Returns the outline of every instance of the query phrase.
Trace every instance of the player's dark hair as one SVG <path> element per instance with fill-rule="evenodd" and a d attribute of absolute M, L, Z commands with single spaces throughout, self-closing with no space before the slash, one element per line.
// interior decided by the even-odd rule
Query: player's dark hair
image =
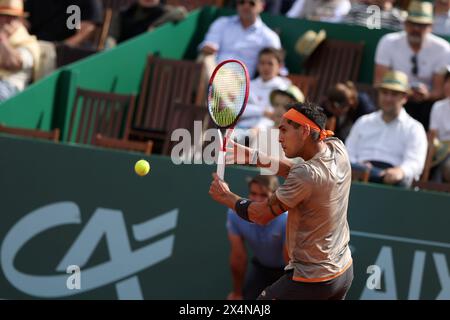
<path fill-rule="evenodd" d="M 292 108 L 301 113 L 318 125 L 320 129 L 325 129 L 327 118 L 322 107 L 318 106 L 319 105 L 309 102 L 303 103 L 296 103 L 288 105 L 288 109 Z M 318 132 L 314 131 L 311 131 L 311 135 L 314 140 L 318 140 L 320 136 Z M 300 125 L 288 119 L 289 124 L 296 128 L 300 128 Z"/>
<path fill-rule="evenodd" d="M 252 178 L 251 179 L 248 183 L 248 187 L 250 188 L 251 184 L 255 183 L 263 187 L 264 187 L 273 192 L 279 187 L 279 182 L 277 177 L 272 175 L 259 175 Z"/>
<path fill-rule="evenodd" d="M 275 57 L 279 64 L 283 64 L 284 62 L 285 57 L 285 53 L 283 49 L 278 49 L 270 47 L 266 47 L 261 50 L 258 55 L 258 59 L 263 55 L 268 54 L 266 55 L 271 55 L 274 57 Z"/>

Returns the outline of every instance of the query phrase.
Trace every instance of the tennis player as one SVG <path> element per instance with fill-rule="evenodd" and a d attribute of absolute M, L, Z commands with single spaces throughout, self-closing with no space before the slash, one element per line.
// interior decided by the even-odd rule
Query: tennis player
<path fill-rule="evenodd" d="M 330 138 L 334 133 L 325 129 L 326 118 L 322 108 L 312 104 L 292 104 L 284 115 L 279 127 L 279 140 L 288 160 L 273 159 L 262 153 L 235 143 L 231 151 L 231 157 L 236 161 L 239 154 L 245 154 L 245 164 L 255 163 L 261 167 L 273 161 L 278 161 L 278 175 L 284 177 L 285 181 L 267 201 L 262 202 L 250 201 L 231 192 L 227 184 L 214 173 L 209 193 L 214 200 L 234 210 L 242 219 L 259 224 L 264 225 L 288 209 L 287 231 L 286 238 L 290 260 L 285 269 L 285 274 L 277 281 L 262 292 L 258 299 L 344 299 L 351 285 L 353 278 L 353 270 L 351 253 L 349 247 L 349 229 L 347 219 L 348 200 L 351 182 L 351 169 L 349 159 L 343 142 L 336 138 Z M 295 163 L 290 160 L 298 157 Z"/>

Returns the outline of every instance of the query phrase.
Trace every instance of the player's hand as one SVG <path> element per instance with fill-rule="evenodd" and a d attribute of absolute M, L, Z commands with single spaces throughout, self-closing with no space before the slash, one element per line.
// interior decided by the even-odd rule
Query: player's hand
<path fill-rule="evenodd" d="M 381 175 L 383 178 L 383 182 L 387 184 L 392 184 L 390 185 L 396 184 L 403 180 L 404 176 L 405 176 L 404 173 L 402 169 L 398 167 L 384 169 Z"/>
<path fill-rule="evenodd" d="M 226 164 L 243 164 L 241 165 L 249 164 L 255 152 L 255 150 L 235 142 L 232 140 L 230 140 L 227 146 L 227 151 L 225 161 Z"/>
<path fill-rule="evenodd" d="M 242 294 L 239 294 L 234 292 L 230 292 L 227 297 L 227 300 L 243 300 L 243 298 Z"/>
<path fill-rule="evenodd" d="M 202 53 L 206 55 L 210 55 L 215 54 L 218 50 L 212 46 L 208 45 L 205 45 L 201 50 Z"/>
<path fill-rule="evenodd" d="M 213 173 L 213 180 L 210 186 L 209 193 L 213 200 L 214 200 L 222 204 L 226 204 L 225 203 L 230 192 L 230 191 L 229 187 L 227 183 L 220 179 L 216 173 Z"/>

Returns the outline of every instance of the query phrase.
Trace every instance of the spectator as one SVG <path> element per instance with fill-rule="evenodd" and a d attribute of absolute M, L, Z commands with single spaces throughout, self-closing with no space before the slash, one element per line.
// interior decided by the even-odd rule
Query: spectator
<path fill-rule="evenodd" d="M 297 103 L 303 103 L 305 100 L 304 95 L 298 87 L 294 85 L 290 85 L 286 90 L 279 89 L 273 90 L 270 95 L 270 101 L 273 108 L 273 113 L 271 117 L 273 124 L 273 130 L 266 130 L 267 136 L 263 133 L 259 134 L 258 144 L 257 146 L 253 145 L 252 147 L 257 147 L 261 151 L 275 158 L 282 159 L 286 159 L 285 155 L 279 144 L 279 127 L 283 116 L 288 110 L 288 106 Z M 261 167 L 262 172 L 269 174 L 273 173 L 269 170 Z"/>
<path fill-rule="evenodd" d="M 322 103 L 328 118 L 327 123 L 327 129 L 335 132 L 335 136 L 344 141 L 349 133 L 352 126 L 357 119 L 364 115 L 375 111 L 376 109 L 371 99 L 366 93 L 358 92 L 353 82 L 349 81 L 345 83 L 338 83 L 328 91 L 327 97 L 324 103 Z"/>
<path fill-rule="evenodd" d="M 296 18 L 314 20 L 322 21 L 327 22 L 340 22 L 349 12 L 351 8 L 351 4 L 349 0 L 297 0 L 293 5 L 291 9 L 288 11 L 287 16 L 291 18 Z"/>
<path fill-rule="evenodd" d="M 281 43 L 277 34 L 264 24 L 260 17 L 264 7 L 264 0 L 238 0 L 237 7 L 238 15 L 229 17 L 219 17 L 210 27 L 203 42 L 198 46 L 201 51 L 201 59 L 208 59 L 205 62 L 209 74 L 211 74 L 215 63 L 228 59 L 238 59 L 244 62 L 248 69 L 250 76 L 254 76 L 258 59 L 258 54 L 263 48 L 272 47 L 277 49 L 281 49 Z M 212 56 L 214 61 L 209 61 Z"/>
<path fill-rule="evenodd" d="M 39 40 L 43 40 L 51 42 L 63 42 L 67 45 L 75 47 L 85 46 L 84 47 L 92 46 L 92 39 L 95 35 L 97 26 L 101 24 L 103 20 L 102 7 L 100 0 L 27 0 L 25 4 L 25 9 L 30 15 L 28 19 L 31 34 L 36 35 Z M 81 20 L 79 29 L 67 27 L 68 20 L 74 22 L 72 17 L 74 13 L 67 13 L 67 9 L 74 4 L 80 8 Z"/>
<path fill-rule="evenodd" d="M 174 22 L 179 21 L 185 18 L 187 14 L 187 10 L 183 7 L 179 6 L 173 6 L 161 4 L 159 0 L 139 0 L 125 11 L 120 14 L 119 21 L 119 42 L 124 41 L 136 36 L 161 25 L 167 22 Z"/>
<path fill-rule="evenodd" d="M 265 12 L 275 15 L 286 14 L 287 12 L 291 7 L 295 1 L 296 0 L 266 0 L 266 4 L 264 9 L 264 13 Z"/>
<path fill-rule="evenodd" d="M 21 20 L 25 15 L 23 8 L 23 0 L 0 0 L 0 96 L 0 102 L 5 100 L 13 96 L 24 89 L 33 76 L 36 69 L 39 64 L 40 55 L 40 51 L 36 37 L 30 35 Z"/>
<path fill-rule="evenodd" d="M 433 29 L 433 33 L 444 36 L 450 36 L 450 0 L 435 0 L 434 5 L 435 5 L 434 18 Z"/>
<path fill-rule="evenodd" d="M 433 102 L 443 97 L 443 72 L 445 65 L 449 63 L 450 57 L 450 44 L 443 39 L 431 34 L 431 30 L 433 21 L 433 8 L 431 3 L 425 2 L 413 1 L 409 7 L 407 19 L 405 23 L 405 32 L 398 32 L 385 35 L 380 41 L 377 47 L 375 60 L 376 64 L 375 69 L 375 84 L 379 82 L 388 70 L 398 70 L 407 74 L 410 80 L 411 90 L 408 103 L 405 107 L 406 111 L 414 118 L 420 121 L 427 130 L 429 119 L 429 113 Z"/>
<path fill-rule="evenodd" d="M 446 70 L 444 90 L 446 97 L 445 99 L 438 101 L 432 107 L 430 119 L 430 130 L 434 130 L 436 132 L 436 136 L 438 140 L 437 147 L 437 158 L 434 163 L 438 166 L 433 171 L 432 176 L 432 180 L 439 182 L 446 182 L 450 183 L 450 65 Z"/>
<path fill-rule="evenodd" d="M 427 151 L 427 139 L 425 131 L 422 125 L 407 114 L 403 107 L 407 100 L 408 84 L 408 79 L 405 73 L 398 71 L 389 71 L 384 76 L 382 82 L 378 85 L 380 110 L 363 116 L 357 120 L 351 130 L 346 142 L 350 160 L 354 169 L 370 170 L 370 181 L 373 182 L 394 185 L 409 186 L 414 179 L 418 179 L 423 169 Z"/>
<path fill-rule="evenodd" d="M 273 112 L 272 119 L 274 123 L 274 127 L 277 128 L 280 124 L 283 114 L 288 111 L 287 106 L 291 104 L 297 103 L 301 103 L 305 102 L 304 95 L 298 87 L 294 85 L 290 85 L 286 90 L 277 89 L 271 92 L 270 97 L 270 101 L 272 106 L 274 110 Z"/>
<path fill-rule="evenodd" d="M 403 29 L 403 23 L 407 14 L 403 11 L 398 9 L 393 6 L 395 0 L 359 0 L 352 4 L 352 7 L 350 11 L 343 21 L 345 23 L 367 27 L 374 29 L 374 28 L 369 26 L 370 20 L 374 13 L 369 7 L 374 5 L 380 7 L 380 23 L 379 27 L 384 28 L 395 30 L 399 30 Z"/>
<path fill-rule="evenodd" d="M 296 1 L 294 0 L 265 0 L 264 11 L 266 13 L 268 13 L 274 15 L 278 15 L 282 14 L 284 15 L 292 6 L 292 4 Z M 235 6 L 239 0 L 230 0 L 224 2 L 224 6 Z"/>
<path fill-rule="evenodd" d="M 284 272 L 284 267 L 287 261 L 287 253 L 285 247 L 285 234 L 287 217 L 287 213 L 282 214 L 266 225 L 262 226 L 244 221 L 229 208 L 227 222 L 228 236 L 231 248 L 230 259 L 230 264 L 233 282 L 233 291 L 228 295 L 227 299 L 232 300 L 255 300 L 262 291 L 269 285 L 275 282 Z M 256 176 L 249 183 L 249 199 L 253 201 L 267 201 L 278 187 L 278 179 L 274 176 Z M 246 243 L 253 254 L 249 269 L 247 261 L 248 253 L 247 254 Z"/>
<path fill-rule="evenodd" d="M 250 92 L 247 106 L 237 125 L 237 128 L 246 129 L 257 128 L 264 129 L 273 126 L 273 122 L 268 118 L 271 118 L 273 114 L 273 109 L 270 102 L 270 93 L 276 89 L 287 89 L 291 83 L 289 79 L 279 76 L 284 60 L 284 53 L 280 50 L 268 47 L 260 51 L 259 55 L 257 68 L 259 76 L 250 82 Z"/>

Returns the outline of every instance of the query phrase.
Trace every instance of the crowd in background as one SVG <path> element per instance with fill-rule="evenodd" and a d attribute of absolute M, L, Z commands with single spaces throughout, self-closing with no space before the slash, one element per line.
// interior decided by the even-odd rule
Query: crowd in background
<path fill-rule="evenodd" d="M 435 0 L 434 5 L 430 2 L 412 1 L 407 12 L 397 8 L 394 0 L 302 0 L 290 1 L 239 0 L 225 1 L 225 5 L 235 6 L 238 14 L 219 18 L 211 24 L 204 39 L 198 46 L 199 60 L 204 62 L 209 74 L 217 62 L 236 57 L 245 63 L 252 77 L 249 104 L 237 126 L 250 132 L 243 138 L 250 138 L 261 131 L 275 127 L 283 110 L 283 104 L 276 101 L 304 102 L 306 97 L 287 77 L 288 71 L 284 63 L 283 45 L 277 33 L 264 23 L 260 16 L 263 11 L 295 18 L 369 26 L 375 7 L 379 12 L 379 27 L 393 30 L 380 39 L 375 53 L 373 86 L 379 86 L 388 80 L 405 86 L 379 89 L 378 105 L 366 94 L 358 91 L 351 81 L 336 83 L 319 102 L 328 116 L 327 129 L 333 130 L 340 139 L 348 141 L 350 155 L 357 169 L 362 166 L 371 171 L 371 180 L 396 185 L 409 185 L 421 175 L 427 150 L 425 131 L 433 131 L 440 151 L 440 159 L 436 159 L 433 177 L 438 181 L 448 181 L 449 128 L 446 121 L 442 121 L 444 115 L 448 116 L 450 94 L 449 88 L 450 43 L 439 35 L 450 35 L 450 0 Z M 0 100 L 4 101 L 21 91 L 41 74 L 43 51 L 59 45 L 74 47 L 95 47 L 99 29 L 104 17 L 103 0 L 0 0 Z M 169 21 L 180 21 L 188 12 L 181 6 L 167 4 L 159 0 L 133 0 L 114 17 L 110 34 L 110 46 L 129 39 Z M 367 143 L 360 144 L 358 138 L 369 142 L 372 137 L 365 137 L 367 130 L 357 131 L 371 117 L 375 117 L 373 125 L 377 138 L 370 143 L 370 150 L 365 150 Z M 397 103 L 402 106 L 392 121 L 385 121 L 386 108 Z M 67 17 L 78 12 L 73 7 L 78 6 L 81 14 L 79 26 Z M 390 140 L 391 144 L 385 143 L 384 139 Z"/>
<path fill-rule="evenodd" d="M 450 43 L 440 36 L 450 36 L 450 0 L 435 0 L 433 5 L 428 2 L 412 1 L 407 11 L 400 9 L 394 0 L 237 0 L 224 3 L 237 9 L 237 14 L 219 18 L 211 24 L 203 41 L 198 45 L 199 60 L 204 62 L 209 74 L 217 63 L 226 59 L 239 59 L 245 63 L 252 77 L 248 105 L 237 127 L 248 131 L 241 138 L 248 142 L 261 131 L 277 127 L 289 104 L 305 102 L 307 98 L 303 92 L 289 80 L 282 43 L 278 34 L 264 23 L 259 15 L 263 12 L 295 18 L 372 27 L 371 21 L 375 8 L 379 9 L 379 27 L 393 30 L 380 39 L 375 53 L 373 86 L 378 89 L 378 98 L 375 102 L 366 93 L 358 91 L 353 81 L 345 81 L 332 85 L 319 102 L 329 118 L 325 127 L 346 143 L 353 169 L 367 171 L 371 182 L 400 186 L 410 186 L 413 181 L 419 179 L 423 171 L 429 142 L 436 145 L 436 153 L 431 174 L 433 181 L 450 183 Z M 42 52 L 52 51 L 58 44 L 73 47 L 95 47 L 99 30 L 104 18 L 104 8 L 100 0 L 0 0 L 0 101 L 4 101 L 22 91 L 42 73 Z M 284 249 L 286 214 L 267 227 L 251 226 L 229 212 L 227 225 L 231 247 L 230 264 L 233 276 L 233 289 L 228 299 L 255 298 L 260 291 L 280 275 L 285 262 Z M 181 6 L 171 5 L 159 0 L 135 0 L 113 17 L 108 48 L 171 21 L 181 21 L 187 14 L 187 10 Z M 249 183 L 250 199 L 266 199 L 275 191 L 278 182 L 271 177 L 257 177 Z M 77 5 L 81 10 L 81 22 L 78 28 L 67 28 L 68 10 L 71 5 Z M 247 273 L 246 241 L 250 246 L 254 255 Z M 435 140 L 427 140 L 427 131 Z"/>

